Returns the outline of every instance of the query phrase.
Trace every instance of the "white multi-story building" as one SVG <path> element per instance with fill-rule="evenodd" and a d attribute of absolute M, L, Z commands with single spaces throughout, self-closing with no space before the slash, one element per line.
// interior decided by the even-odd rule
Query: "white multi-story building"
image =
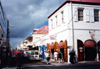
<path fill-rule="evenodd" d="M 100 26 L 99 28 L 100 24 L 100 1 L 98 0 L 92 1 L 94 0 L 68 0 L 65 2 L 57 9 L 48 17 L 49 25 L 49 31 L 50 43 L 52 47 L 52 41 L 53 43 L 57 42 L 58 43 L 58 47 L 60 51 L 61 49 L 59 48 L 64 48 L 62 49 L 64 50 L 62 50 L 64 54 L 62 55 L 66 55 L 66 54 L 68 55 L 63 57 L 68 57 L 69 60 L 69 49 L 74 49 L 79 61 L 88 60 L 95 60 L 97 55 L 97 58 L 98 61 L 98 57 L 100 61 L 100 52 L 98 52 L 98 55 L 97 52 L 99 48 L 100 50 Z M 66 44 L 65 42 L 67 49 L 65 49 L 66 48 L 64 46 L 62 47 L 63 46 L 60 47 L 60 41 L 63 42 L 61 41 L 66 42 L 64 41 L 68 42 Z M 67 53 L 65 53 L 65 50 L 66 50 L 67 50 Z M 53 49 L 53 48 L 54 47 L 50 48 Z M 68 61 L 67 59 L 66 61 Z"/>

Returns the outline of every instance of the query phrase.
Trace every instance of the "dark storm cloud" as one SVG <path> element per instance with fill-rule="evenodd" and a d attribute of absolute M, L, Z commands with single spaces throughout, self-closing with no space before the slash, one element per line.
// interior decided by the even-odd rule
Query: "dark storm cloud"
<path fill-rule="evenodd" d="M 14 27 L 15 28 L 10 28 L 10 37 L 14 39 L 15 37 L 16 39 L 17 41 L 17 38 L 26 38 L 32 33 L 34 28 L 40 28 L 47 23 L 47 19 L 48 21 L 47 17 L 56 9 L 64 2 L 67 0 L 1 0 L 3 7 L 3 8 L 8 19 L 10 23 L 10 25 L 13 25 Z"/>

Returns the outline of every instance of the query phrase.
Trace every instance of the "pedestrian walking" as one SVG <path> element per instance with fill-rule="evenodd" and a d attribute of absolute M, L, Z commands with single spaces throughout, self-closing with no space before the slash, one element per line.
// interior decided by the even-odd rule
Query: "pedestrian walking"
<path fill-rule="evenodd" d="M 70 62 L 71 64 L 75 64 L 75 53 L 73 49 L 69 54 L 70 56 Z"/>
<path fill-rule="evenodd" d="M 61 50 L 58 54 L 59 59 L 59 63 L 63 62 L 62 61 L 62 55 Z"/>
<path fill-rule="evenodd" d="M 48 50 L 45 54 L 46 59 L 47 63 L 48 64 L 49 64 L 50 56 Z"/>
<path fill-rule="evenodd" d="M 39 54 L 42 59 L 42 51 L 40 51 Z"/>
<path fill-rule="evenodd" d="M 7 58 L 6 60 L 7 56 L 5 51 L 2 51 L 1 61 L 1 65 L 4 66 L 7 64 Z"/>
<path fill-rule="evenodd" d="M 16 63 L 17 69 L 21 69 L 21 54 L 17 54 L 16 59 Z"/>
<path fill-rule="evenodd" d="M 58 58 L 58 52 L 56 50 L 54 53 L 54 57 L 55 61 L 53 62 L 57 62 Z"/>

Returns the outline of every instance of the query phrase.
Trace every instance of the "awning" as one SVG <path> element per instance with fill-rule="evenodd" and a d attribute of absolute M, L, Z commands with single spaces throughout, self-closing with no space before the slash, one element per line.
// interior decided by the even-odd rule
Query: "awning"
<path fill-rule="evenodd" d="M 85 40 L 84 46 L 87 47 L 92 47 L 96 46 L 96 42 L 93 40 L 87 40 L 86 42 Z"/>
<path fill-rule="evenodd" d="M 64 48 L 64 42 L 60 42 L 58 45 L 58 48 Z"/>
<path fill-rule="evenodd" d="M 55 43 L 52 43 L 49 48 L 52 49 L 56 48 L 55 47 Z"/>

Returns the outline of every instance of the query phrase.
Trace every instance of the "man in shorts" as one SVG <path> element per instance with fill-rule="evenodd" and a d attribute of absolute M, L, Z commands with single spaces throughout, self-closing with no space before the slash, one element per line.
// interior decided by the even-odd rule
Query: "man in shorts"
<path fill-rule="evenodd" d="M 58 55 L 59 57 L 59 63 L 63 62 L 62 61 L 62 53 L 60 51 Z"/>
<path fill-rule="evenodd" d="M 48 50 L 45 54 L 46 60 L 47 60 L 47 64 L 49 64 L 50 56 Z"/>

